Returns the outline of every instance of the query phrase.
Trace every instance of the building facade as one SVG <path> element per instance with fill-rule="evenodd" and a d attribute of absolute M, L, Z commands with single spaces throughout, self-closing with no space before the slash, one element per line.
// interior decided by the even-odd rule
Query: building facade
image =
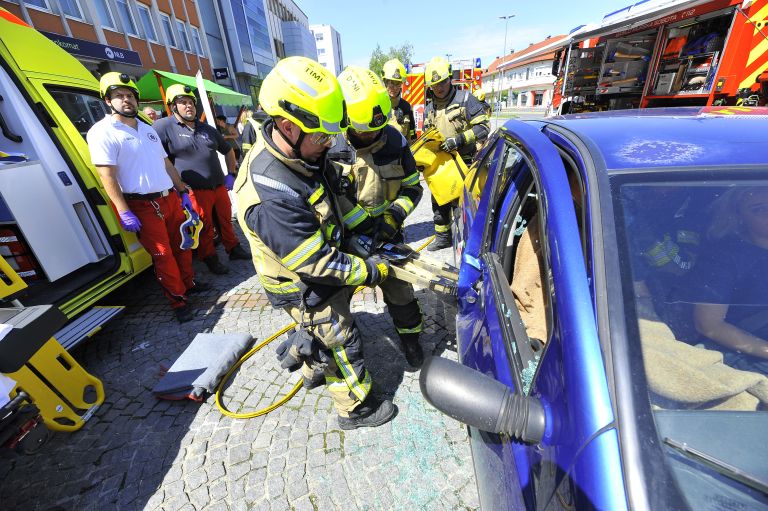
<path fill-rule="evenodd" d="M 125 72 L 136 79 L 154 69 L 194 76 L 199 69 L 206 78 L 213 78 L 208 45 L 203 33 L 200 14 L 196 2 L 187 0 L 0 0 L 0 5 L 44 34 L 74 56 L 96 75 L 111 71 Z"/>
<path fill-rule="evenodd" d="M 552 73 L 552 68 L 557 50 L 566 45 L 569 39 L 566 35 L 550 36 L 542 41 L 530 45 L 525 49 L 495 60 L 484 75 L 484 83 L 483 88 L 487 97 L 492 98 L 494 103 L 501 101 L 503 108 L 528 108 L 545 111 L 552 100 L 554 82 L 556 78 Z"/>
<path fill-rule="evenodd" d="M 317 61 L 322 65 L 337 75 L 342 71 L 344 67 L 340 35 L 331 25 L 325 24 L 319 24 L 317 25 L 310 25 L 309 28 L 314 36 L 317 49 Z"/>

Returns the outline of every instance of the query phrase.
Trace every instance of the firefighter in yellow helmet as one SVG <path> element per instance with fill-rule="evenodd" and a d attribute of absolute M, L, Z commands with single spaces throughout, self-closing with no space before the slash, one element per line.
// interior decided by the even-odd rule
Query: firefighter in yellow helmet
<path fill-rule="evenodd" d="M 402 227 L 407 216 L 415 209 L 423 193 L 413 155 L 405 138 L 393 125 L 387 123 L 391 108 L 390 96 L 381 81 L 373 71 L 357 66 L 348 66 L 338 77 L 347 105 L 350 126 L 346 133 L 346 140 L 353 149 L 354 159 L 348 163 L 333 163 L 340 168 L 343 182 L 348 184 L 341 190 L 339 199 L 342 206 L 343 220 L 348 233 L 362 235 L 381 241 L 404 242 Z M 418 341 L 422 326 L 421 310 L 415 298 L 412 285 L 395 279 L 388 279 L 380 285 L 389 312 L 400 338 L 407 362 L 413 367 L 418 368 L 423 364 L 423 353 Z"/>
<path fill-rule="evenodd" d="M 399 130 L 410 144 L 416 137 L 414 116 L 411 104 L 401 96 L 402 92 L 403 83 L 406 77 L 406 70 L 404 65 L 397 59 L 391 59 L 385 63 L 383 67 L 382 78 L 391 102 L 391 114 L 389 123 Z"/>
<path fill-rule="evenodd" d="M 490 118 L 492 111 L 491 107 L 486 100 L 486 94 L 482 89 L 478 89 L 473 92 L 473 95 L 479 100 L 482 105 L 484 111 Z"/>
<path fill-rule="evenodd" d="M 347 115 L 343 95 L 335 76 L 317 62 L 304 57 L 289 57 L 279 61 L 263 82 L 259 97 L 260 104 L 270 117 L 262 126 L 254 146 L 246 157 L 235 183 L 238 219 L 249 240 L 257 274 L 272 305 L 285 311 L 301 326 L 276 349 L 281 365 L 292 370 L 301 367 L 307 388 L 325 383 L 334 401 L 341 429 L 378 426 L 392 419 L 397 410 L 391 401 L 371 396 L 371 377 L 364 363 L 360 334 L 350 311 L 350 298 L 357 285 L 378 285 L 388 276 L 388 263 L 374 257 L 365 259 L 339 250 L 345 226 L 338 216 L 339 206 L 332 192 L 334 174 L 327 162 L 328 150 L 347 127 Z"/>
<path fill-rule="evenodd" d="M 441 146 L 442 151 L 455 152 L 469 165 L 477 149 L 476 143 L 484 141 L 490 132 L 490 121 L 480 101 L 468 90 L 458 90 L 451 84 L 451 66 L 444 57 L 435 57 L 427 63 L 425 70 L 425 84 L 432 90 L 432 97 L 425 107 L 424 131 L 435 126 L 445 139 Z M 427 249 L 433 251 L 452 246 L 451 223 L 451 213 L 455 205 L 454 201 L 440 207 L 432 197 L 432 206 L 436 239 Z"/>

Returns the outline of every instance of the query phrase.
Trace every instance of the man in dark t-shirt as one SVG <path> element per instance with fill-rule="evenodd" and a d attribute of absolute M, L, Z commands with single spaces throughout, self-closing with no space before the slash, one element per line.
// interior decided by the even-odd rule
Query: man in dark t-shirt
<path fill-rule="evenodd" d="M 204 262 L 213 274 L 227 274 L 229 269 L 219 261 L 213 241 L 214 235 L 214 214 L 218 223 L 222 242 L 231 259 L 250 259 L 250 255 L 241 247 L 233 228 L 231 216 L 231 205 L 227 190 L 231 190 L 236 173 L 236 162 L 233 150 L 217 129 L 199 121 L 196 116 L 196 98 L 189 87 L 177 84 L 168 87 L 166 97 L 173 115 L 158 121 L 153 125 L 169 158 L 179 171 L 183 180 L 192 188 L 191 197 L 193 204 L 203 223 L 198 249 L 198 258 Z M 217 152 L 225 155 L 228 172 L 226 177 L 222 171 Z"/>

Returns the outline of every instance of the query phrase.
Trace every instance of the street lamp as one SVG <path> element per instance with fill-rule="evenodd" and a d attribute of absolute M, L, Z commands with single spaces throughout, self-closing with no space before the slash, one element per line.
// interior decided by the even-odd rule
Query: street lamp
<path fill-rule="evenodd" d="M 503 63 L 503 60 L 506 55 L 507 35 L 508 19 L 515 17 L 515 13 L 511 15 L 503 16 L 499 16 L 499 19 L 504 19 L 505 21 L 504 49 L 501 60 L 499 64 L 500 77 L 499 96 L 497 102 L 497 104 L 501 102 L 501 94 L 503 86 L 503 71 L 501 67 Z M 498 117 L 498 109 L 497 111 L 497 119 Z"/>

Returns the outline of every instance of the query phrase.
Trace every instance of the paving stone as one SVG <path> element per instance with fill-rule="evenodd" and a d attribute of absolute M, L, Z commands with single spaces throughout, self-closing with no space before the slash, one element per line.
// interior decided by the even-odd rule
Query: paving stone
<path fill-rule="evenodd" d="M 169 367 L 198 332 L 247 332 L 262 340 L 291 321 L 283 311 L 271 308 L 250 262 L 230 262 L 230 274 L 210 278 L 204 265 L 195 260 L 194 266 L 215 289 L 195 297 L 192 304 L 197 319 L 181 326 L 175 320 L 151 272 L 145 272 L 109 296 L 105 303 L 126 304 L 125 312 L 73 351 L 74 358 L 105 383 L 106 402 L 83 429 L 72 435 L 55 435 L 38 454 L 10 459 L 0 456 L 0 501 L 3 509 L 105 509 L 128 510 L 188 508 L 220 510 L 285 509 L 307 510 L 364 509 L 476 509 L 479 505 L 465 428 L 425 404 L 419 390 L 418 373 L 406 368 L 397 336 L 379 290 L 366 289 L 351 302 L 374 384 L 374 396 L 393 398 L 400 411 L 394 421 L 378 428 L 341 432 L 327 390 L 300 391 L 288 404 L 266 415 L 246 421 L 222 416 L 211 399 L 204 403 L 159 401 L 150 393 L 162 366 Z M 239 368 L 224 396 L 229 407 L 264 406 L 289 390 L 298 376 L 282 371 L 274 356 L 274 345 L 269 345 Z M 423 310 L 425 330 L 420 340 L 424 348 L 456 361 L 453 318 L 457 310 L 428 291 L 417 289 L 415 294 Z M 407 222 L 406 235 L 413 247 L 433 233 L 428 191 Z M 453 263 L 450 248 L 429 255 Z M 372 472 L 379 472 L 381 477 L 369 479 Z M 227 255 L 218 247 L 221 259 Z"/>

